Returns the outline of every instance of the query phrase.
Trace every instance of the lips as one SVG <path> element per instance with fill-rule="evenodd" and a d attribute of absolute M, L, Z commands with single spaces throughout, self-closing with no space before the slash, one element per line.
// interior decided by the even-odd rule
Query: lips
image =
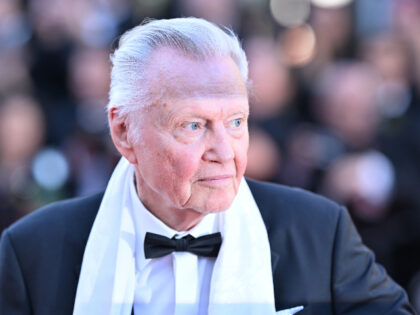
<path fill-rule="evenodd" d="M 231 182 L 234 176 L 232 175 L 218 175 L 214 176 L 210 176 L 202 178 L 201 178 L 197 181 L 203 184 L 215 186 L 223 185 Z"/>
<path fill-rule="evenodd" d="M 206 177 L 200 179 L 200 181 L 205 181 L 220 180 L 229 179 L 233 177 L 233 175 L 218 175 L 214 176 L 210 176 Z"/>

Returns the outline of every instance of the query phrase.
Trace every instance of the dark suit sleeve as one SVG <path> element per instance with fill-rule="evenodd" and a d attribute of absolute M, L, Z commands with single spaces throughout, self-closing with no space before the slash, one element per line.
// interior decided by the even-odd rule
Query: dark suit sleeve
<path fill-rule="evenodd" d="M 0 314 L 12 315 L 17 314 L 22 315 L 31 313 L 27 292 L 18 260 L 10 237 L 7 230 L 5 230 L 2 235 L 0 241 Z"/>
<path fill-rule="evenodd" d="M 334 245 L 332 279 L 332 287 L 334 303 L 334 310 L 336 314 L 390 314 L 394 315 L 403 314 L 414 314 L 414 311 L 409 304 L 406 294 L 403 289 L 394 282 L 386 273 L 383 267 L 375 263 L 375 259 L 374 255 L 362 242 L 354 226 L 346 209 L 342 208 L 339 216 Z"/>

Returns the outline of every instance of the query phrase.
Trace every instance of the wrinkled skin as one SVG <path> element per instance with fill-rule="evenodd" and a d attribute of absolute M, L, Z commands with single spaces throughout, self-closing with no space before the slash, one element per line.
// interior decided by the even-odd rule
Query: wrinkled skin
<path fill-rule="evenodd" d="M 156 96 L 157 101 L 150 107 L 133 112 L 129 120 L 120 117 L 117 110 L 112 109 L 109 114 L 112 138 L 118 149 L 135 167 L 136 182 L 138 195 L 148 210 L 169 226 L 178 230 L 186 230 L 194 226 L 207 214 L 226 210 L 231 204 L 236 195 L 246 167 L 248 143 L 248 132 L 247 121 L 249 108 L 246 88 L 236 65 L 230 57 L 215 57 L 202 62 L 184 56 L 172 49 L 162 49 L 156 51 L 147 71 L 151 74 L 152 91 Z"/>

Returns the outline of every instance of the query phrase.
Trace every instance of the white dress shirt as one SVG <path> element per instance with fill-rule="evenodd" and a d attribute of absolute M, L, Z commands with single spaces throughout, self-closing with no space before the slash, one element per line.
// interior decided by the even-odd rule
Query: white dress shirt
<path fill-rule="evenodd" d="M 206 258 L 202 259 L 182 253 L 172 254 L 171 258 L 146 260 L 143 256 L 143 241 L 146 228 L 152 232 L 162 231 L 169 237 L 176 233 L 151 216 L 143 209 L 135 191 L 133 181 L 134 167 L 123 157 L 112 174 L 88 238 L 83 258 L 74 307 L 74 314 L 80 315 L 101 314 L 115 314 L 128 315 L 132 312 L 134 303 L 138 312 L 150 314 L 186 314 L 193 313 L 214 315 L 229 314 L 275 314 L 275 306 L 273 280 L 269 242 L 266 228 L 257 205 L 245 180 L 241 181 L 238 192 L 229 209 L 204 219 L 191 233 L 199 236 L 205 229 L 210 232 L 219 231 L 223 237 L 223 243 L 216 259 Z"/>
<path fill-rule="evenodd" d="M 170 238 L 175 237 L 180 238 L 188 234 L 197 237 L 219 231 L 217 214 L 209 214 L 204 217 L 201 222 L 189 231 L 179 232 L 169 227 L 147 210 L 138 197 L 133 183 L 130 188 L 131 209 L 136 232 L 135 262 L 136 266 L 136 284 L 134 296 L 134 314 L 174 314 L 178 315 L 199 314 L 207 314 L 209 299 L 211 278 L 214 266 L 215 258 L 200 257 L 187 252 L 176 252 L 160 258 L 146 259 L 144 255 L 144 240 L 146 232 L 156 233 Z"/>

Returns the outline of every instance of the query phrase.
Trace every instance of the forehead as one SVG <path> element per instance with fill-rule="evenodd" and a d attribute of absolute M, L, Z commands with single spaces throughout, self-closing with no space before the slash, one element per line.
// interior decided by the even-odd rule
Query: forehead
<path fill-rule="evenodd" d="M 155 98 L 162 101 L 173 98 L 183 98 L 217 97 L 219 96 L 228 97 L 247 96 L 247 92 L 245 84 L 242 79 L 239 69 L 231 57 L 223 56 L 210 57 L 205 60 L 198 60 L 173 49 L 169 48 L 161 48 L 154 53 L 148 67 L 148 72 L 150 79 L 150 91 Z"/>

